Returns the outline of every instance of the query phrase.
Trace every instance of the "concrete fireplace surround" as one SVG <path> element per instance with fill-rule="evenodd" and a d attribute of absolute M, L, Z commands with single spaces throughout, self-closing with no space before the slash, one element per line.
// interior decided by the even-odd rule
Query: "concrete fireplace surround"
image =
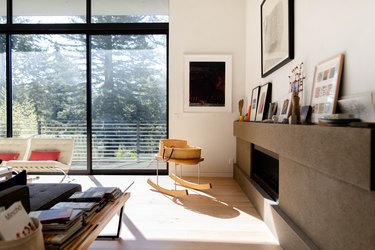
<path fill-rule="evenodd" d="M 284 249 L 372 249 L 375 245 L 375 185 L 374 181 L 375 169 L 375 157 L 373 153 L 375 146 L 375 130 L 362 128 L 336 127 L 327 127 L 315 125 L 298 125 L 270 124 L 250 122 L 234 122 L 234 134 L 236 138 L 236 154 L 237 160 L 234 166 L 234 177 L 253 203 L 267 225 L 277 238 Z M 276 203 L 250 178 L 251 166 L 251 144 L 257 145 L 279 155 L 279 199 Z"/>

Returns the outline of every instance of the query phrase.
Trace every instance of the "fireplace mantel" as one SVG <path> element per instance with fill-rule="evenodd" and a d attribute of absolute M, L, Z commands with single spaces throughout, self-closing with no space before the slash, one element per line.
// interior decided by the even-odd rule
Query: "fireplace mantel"
<path fill-rule="evenodd" d="M 234 174 L 236 179 L 252 201 L 268 225 L 285 249 L 291 248 L 298 249 L 303 246 L 307 249 L 314 247 L 332 249 L 356 249 L 361 243 L 362 248 L 375 245 L 373 234 L 375 222 L 375 185 L 374 181 L 375 169 L 375 158 L 372 153 L 375 147 L 375 130 L 371 129 L 343 127 L 329 127 L 314 125 L 295 125 L 240 122 L 234 122 L 234 134 L 237 138 L 236 161 L 234 168 Z M 259 146 L 279 155 L 280 167 L 280 175 L 279 180 L 280 186 L 278 203 L 268 202 L 268 198 L 257 185 L 249 179 L 251 170 L 251 144 Z"/>

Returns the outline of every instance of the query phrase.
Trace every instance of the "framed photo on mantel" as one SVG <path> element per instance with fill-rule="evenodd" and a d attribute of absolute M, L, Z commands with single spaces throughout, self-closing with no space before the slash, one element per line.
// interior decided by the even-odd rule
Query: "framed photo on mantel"
<path fill-rule="evenodd" d="M 272 88 L 272 83 L 270 82 L 261 86 L 260 89 L 259 99 L 257 108 L 256 121 L 262 121 L 267 118 L 269 104 L 271 100 Z"/>
<path fill-rule="evenodd" d="M 256 119 L 256 115 L 258 102 L 260 86 L 256 86 L 252 91 L 250 107 L 250 121 L 255 121 Z"/>
<path fill-rule="evenodd" d="M 336 108 L 341 79 L 343 65 L 344 59 L 344 54 L 339 54 L 316 65 L 315 69 L 311 100 L 312 112 L 312 122 L 318 124 L 319 118 L 336 113 Z"/>

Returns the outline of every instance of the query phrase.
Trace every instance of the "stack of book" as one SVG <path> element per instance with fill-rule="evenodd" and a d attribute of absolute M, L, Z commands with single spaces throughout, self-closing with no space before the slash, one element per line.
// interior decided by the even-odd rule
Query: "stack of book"
<path fill-rule="evenodd" d="M 29 216 L 39 219 L 43 226 L 43 235 L 46 249 L 62 249 L 74 239 L 79 236 L 82 227 L 88 223 L 95 214 L 99 211 L 110 201 L 119 198 L 123 193 L 118 187 L 93 187 L 83 192 L 77 192 L 75 193 L 65 201 L 58 203 L 48 210 L 31 212 Z"/>
<path fill-rule="evenodd" d="M 82 221 L 83 225 L 87 224 L 87 223 L 92 217 L 95 213 L 97 206 L 98 208 L 98 203 L 96 202 L 59 202 L 54 206 L 50 209 L 66 209 L 81 210 L 83 214 L 82 213 Z"/>
<path fill-rule="evenodd" d="M 109 200 L 114 200 L 118 198 L 123 194 L 121 190 L 117 187 L 91 187 L 85 192 L 100 192 L 104 193 L 104 199 Z"/>
<path fill-rule="evenodd" d="M 79 231 L 82 227 L 82 219 L 83 211 L 80 209 L 64 208 L 59 209 L 53 209 L 36 211 L 30 212 L 29 216 L 39 219 L 43 226 L 43 236 L 46 248 L 47 249 L 62 249 L 75 238 L 79 235 Z"/>
<path fill-rule="evenodd" d="M 109 201 L 114 200 L 121 196 L 123 194 L 121 190 L 119 188 L 115 187 L 92 187 L 87 190 L 83 192 L 78 192 L 74 193 L 71 197 L 68 198 L 68 202 L 97 202 L 99 207 L 99 210 L 102 206 L 101 205 L 105 204 Z"/>

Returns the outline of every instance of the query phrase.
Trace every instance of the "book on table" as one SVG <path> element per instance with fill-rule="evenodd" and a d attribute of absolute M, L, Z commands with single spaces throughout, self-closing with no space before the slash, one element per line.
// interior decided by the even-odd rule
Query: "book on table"
<path fill-rule="evenodd" d="M 61 223 L 69 221 L 70 218 L 72 214 L 73 209 L 69 208 L 65 209 L 55 209 L 43 210 L 33 211 L 29 213 L 30 217 L 33 217 L 39 219 L 42 224 L 45 223 L 59 222 Z"/>
<path fill-rule="evenodd" d="M 67 201 L 74 202 L 101 202 L 104 198 L 104 192 L 89 192 L 85 191 L 87 192 L 76 192 L 71 196 L 67 199 Z"/>
<path fill-rule="evenodd" d="M 77 209 L 73 209 L 70 219 L 67 221 L 55 222 L 43 223 L 43 229 L 42 227 L 43 232 L 47 232 L 54 231 L 58 232 L 59 231 L 63 231 L 68 230 L 76 224 L 79 223 L 79 224 L 83 224 L 83 220 L 84 216 L 83 214 L 83 210 Z"/>
<path fill-rule="evenodd" d="M 49 222 L 43 223 L 43 228 L 42 228 L 45 245 L 46 249 L 61 249 L 65 246 L 80 234 L 80 230 L 83 226 L 83 210 L 79 209 L 73 209 L 70 219 L 67 221 L 53 222 Z"/>
<path fill-rule="evenodd" d="M 123 194 L 121 190 L 117 187 L 91 187 L 86 191 L 89 192 L 104 192 L 104 198 L 108 200 L 111 200 L 116 199 Z"/>
<path fill-rule="evenodd" d="M 89 212 L 95 208 L 98 204 L 97 202 L 59 202 L 50 209 L 70 209 L 68 208 L 75 209 L 80 209 L 84 211 L 85 212 Z"/>
<path fill-rule="evenodd" d="M 82 192 L 78 192 L 74 193 L 71 197 L 69 197 L 67 201 L 72 202 L 101 202 L 103 199 L 109 201 L 107 200 L 112 200 L 116 199 L 120 196 L 122 195 L 122 191 L 119 188 L 115 187 L 92 187 L 87 190 Z"/>
<path fill-rule="evenodd" d="M 99 202 L 75 202 L 71 201 L 73 202 L 62 202 L 58 203 L 50 209 L 65 208 L 71 208 L 75 210 L 77 209 L 82 210 L 82 222 L 84 226 L 93 216 L 97 210 L 101 207 L 101 203 Z"/>
<path fill-rule="evenodd" d="M 82 223 L 80 222 L 76 222 L 71 228 L 67 230 L 57 231 L 43 231 L 43 234 L 45 245 L 59 245 L 66 244 L 67 241 L 72 237 L 82 228 Z"/>

